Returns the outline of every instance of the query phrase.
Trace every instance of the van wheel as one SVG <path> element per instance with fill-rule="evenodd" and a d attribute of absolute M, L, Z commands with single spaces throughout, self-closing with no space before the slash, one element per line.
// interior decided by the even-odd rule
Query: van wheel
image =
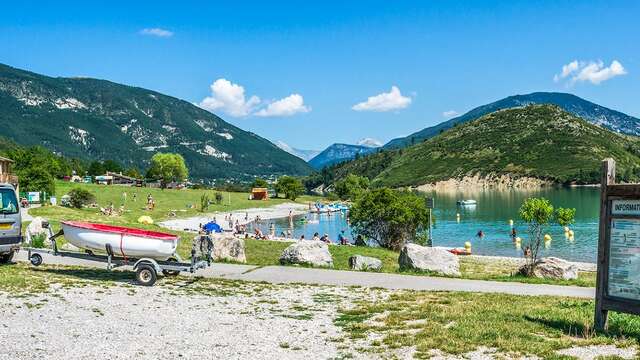
<path fill-rule="evenodd" d="M 153 286 L 157 279 L 157 275 L 156 271 L 152 265 L 142 264 L 137 267 L 136 273 L 136 280 L 139 285 L 146 286 Z"/>
<path fill-rule="evenodd" d="M 7 264 L 11 262 L 14 256 L 15 252 L 16 251 L 11 251 L 11 252 L 1 255 L 0 256 L 0 264 Z"/>
<path fill-rule="evenodd" d="M 36 253 L 37 254 L 32 254 L 30 258 L 30 261 L 33 266 L 38 266 L 42 264 L 43 263 L 43 259 L 41 255 Z"/>

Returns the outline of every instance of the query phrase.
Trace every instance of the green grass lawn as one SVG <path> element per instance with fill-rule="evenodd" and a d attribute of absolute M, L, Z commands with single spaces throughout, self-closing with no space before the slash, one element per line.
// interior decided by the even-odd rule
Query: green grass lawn
<path fill-rule="evenodd" d="M 137 219 L 142 215 L 149 215 L 157 222 L 168 219 L 170 211 L 183 210 L 176 213 L 180 217 L 196 216 L 202 213 L 186 205 L 194 204 L 198 208 L 201 195 L 206 192 L 213 198 L 214 191 L 196 190 L 169 190 L 81 184 L 73 184 L 66 182 L 58 182 L 56 193 L 59 198 L 74 187 L 80 186 L 94 193 L 100 206 L 105 207 L 112 202 L 118 206 L 123 202 L 122 193 L 126 191 L 128 195 L 125 207 L 128 211 L 123 216 L 106 216 L 101 214 L 98 209 L 74 209 L 57 206 L 47 206 L 30 210 L 30 215 L 48 218 L 55 229 L 59 229 L 59 221 L 64 220 L 80 220 L 141 228 L 172 233 L 180 236 L 182 240 L 178 248 L 178 253 L 186 259 L 190 256 L 192 233 L 168 230 L 160 227 L 156 224 L 150 225 L 138 224 Z M 564 285 L 595 286 L 595 273 L 581 273 L 578 280 L 564 281 L 533 279 L 515 275 L 517 268 L 508 263 L 479 261 L 466 257 L 460 257 L 462 277 L 469 279 L 559 284 Z M 380 248 L 330 245 L 329 249 L 334 259 L 334 270 L 349 270 L 348 259 L 354 255 L 372 256 L 383 261 L 382 273 L 398 273 L 398 253 Z M 248 264 L 263 266 L 279 265 L 280 254 L 290 243 L 249 239 L 246 242 L 246 255 Z M 222 212 L 254 207 L 266 207 L 288 202 L 284 199 L 272 199 L 268 201 L 250 201 L 247 193 L 223 193 L 225 203 L 218 205 L 212 205 L 207 212 Z M 156 200 L 156 209 L 152 211 L 144 210 L 145 200 L 149 192 Z M 296 200 L 303 203 L 319 199 L 305 196 Z M 426 275 L 422 273 L 408 272 L 407 275 Z M 137 201 L 133 202 L 133 193 L 137 193 Z M 60 238 L 60 245 L 65 241 Z M 232 201 L 229 206 L 229 196 Z"/>
<path fill-rule="evenodd" d="M 636 316 L 614 313 L 610 315 L 609 332 L 597 334 L 593 329 L 594 301 L 558 297 L 468 293 L 458 292 L 408 292 L 395 292 L 383 300 L 363 300 L 352 308 L 342 310 L 335 323 L 343 328 L 352 340 L 360 340 L 368 343 L 363 350 L 375 353 L 387 350 L 416 346 L 416 358 L 429 358 L 431 349 L 438 349 L 450 354 L 461 354 L 474 351 L 481 346 L 497 349 L 499 353 L 515 355 L 507 358 L 517 358 L 522 355 L 535 355 L 545 359 L 570 359 L 556 354 L 556 350 L 577 346 L 604 344 L 613 344 L 620 347 L 637 346 L 640 339 L 640 319 Z"/>

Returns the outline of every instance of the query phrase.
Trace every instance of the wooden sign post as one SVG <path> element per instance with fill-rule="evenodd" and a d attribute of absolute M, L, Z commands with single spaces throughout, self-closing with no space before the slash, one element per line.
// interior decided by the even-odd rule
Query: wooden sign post
<path fill-rule="evenodd" d="M 611 159 L 604 159 L 603 164 L 601 183 L 601 194 L 599 236 L 597 266 L 596 300 L 595 305 L 595 328 L 599 330 L 607 330 L 608 311 L 616 311 L 640 315 L 640 184 L 615 184 L 615 161 Z"/>

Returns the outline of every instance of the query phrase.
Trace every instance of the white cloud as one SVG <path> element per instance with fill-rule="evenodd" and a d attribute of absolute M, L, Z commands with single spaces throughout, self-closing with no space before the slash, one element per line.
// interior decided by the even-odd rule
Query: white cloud
<path fill-rule="evenodd" d="M 443 111 L 442 116 L 445 118 L 452 118 L 457 116 L 460 114 L 457 111 L 453 110 Z"/>
<path fill-rule="evenodd" d="M 198 105 L 204 109 L 211 111 L 215 111 L 220 110 L 233 117 L 241 117 L 250 115 L 260 102 L 259 96 L 252 96 L 247 100 L 245 97 L 245 92 L 244 87 L 233 83 L 223 78 L 219 78 L 210 86 L 211 90 L 211 96 L 205 97 Z"/>
<path fill-rule="evenodd" d="M 554 81 L 557 82 L 568 78 L 568 85 L 572 85 L 578 82 L 583 82 L 587 81 L 597 85 L 614 77 L 627 74 L 627 73 L 622 64 L 614 59 L 608 67 L 604 65 L 603 61 L 579 61 L 575 60 L 567 64 L 562 66 L 562 73 L 554 75 Z"/>
<path fill-rule="evenodd" d="M 164 38 L 173 36 L 174 34 L 173 32 L 165 29 L 159 28 L 145 28 L 140 31 L 140 34 L 145 35 L 160 37 Z"/>
<path fill-rule="evenodd" d="M 305 113 L 311 111 L 310 107 L 305 106 L 303 97 L 299 94 L 292 94 L 287 97 L 273 102 L 269 104 L 264 108 L 260 110 L 255 113 L 256 116 L 266 117 L 285 116 L 291 116 L 297 113 Z"/>
<path fill-rule="evenodd" d="M 367 101 L 359 103 L 353 106 L 352 109 L 356 111 L 374 111 L 381 112 L 400 109 L 408 107 L 412 101 L 412 98 L 403 96 L 397 86 L 392 86 L 390 92 L 386 93 L 382 93 L 374 96 L 368 97 Z"/>

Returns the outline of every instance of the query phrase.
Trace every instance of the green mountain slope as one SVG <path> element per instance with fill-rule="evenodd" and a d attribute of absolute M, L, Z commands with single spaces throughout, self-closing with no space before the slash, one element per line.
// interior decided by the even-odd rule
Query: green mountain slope
<path fill-rule="evenodd" d="M 218 117 L 188 102 L 145 89 L 118 84 L 103 80 L 84 78 L 53 78 L 17 69 L 0 64 L 0 125 L 3 135 L 22 145 L 43 145 L 55 152 L 66 156 L 87 159 L 115 159 L 127 166 L 135 166 L 144 170 L 154 152 L 160 151 L 180 153 L 184 156 L 194 179 L 249 179 L 253 177 L 284 174 L 301 175 L 309 173 L 311 169 L 304 161 L 283 151 L 267 140 L 255 134 L 241 130 Z"/>
<path fill-rule="evenodd" d="M 533 105 L 524 107 L 497 111 L 465 124 L 459 125 L 441 134 L 416 145 L 404 149 L 381 152 L 331 168 L 337 179 L 351 172 L 372 178 L 375 184 L 395 187 L 426 184 L 469 175 L 500 175 L 507 174 L 517 177 L 534 177 L 558 183 L 594 183 L 599 181 L 600 161 L 607 157 L 613 157 L 618 163 L 618 169 L 623 178 L 632 179 L 640 175 L 640 141 L 635 137 L 615 133 L 581 119 L 553 105 Z"/>
<path fill-rule="evenodd" d="M 484 115 L 500 110 L 537 104 L 553 104 L 572 114 L 580 117 L 592 123 L 606 128 L 616 132 L 632 135 L 640 135 L 639 119 L 588 101 L 572 94 L 548 92 L 536 92 L 530 94 L 510 96 L 501 100 L 477 107 L 462 115 L 434 126 L 423 129 L 403 138 L 395 138 L 383 146 L 388 149 L 405 147 L 432 137 L 458 124 L 468 122 L 479 118 Z"/>

